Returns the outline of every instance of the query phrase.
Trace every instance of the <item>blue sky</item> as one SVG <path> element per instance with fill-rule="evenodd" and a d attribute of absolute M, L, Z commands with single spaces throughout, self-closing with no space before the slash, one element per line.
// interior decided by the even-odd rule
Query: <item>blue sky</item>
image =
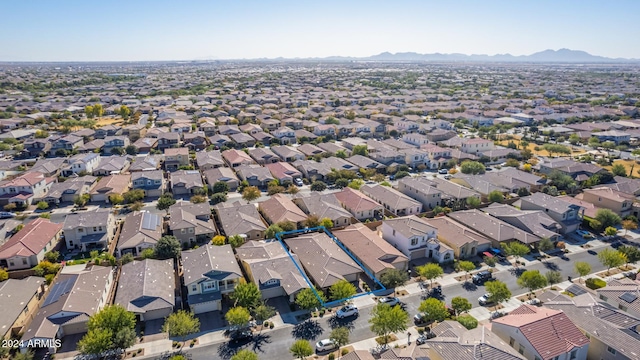
<path fill-rule="evenodd" d="M 368 56 L 386 51 L 394 52 L 490 54 L 505 53 L 524 55 L 547 49 L 569 48 L 609 57 L 640 58 L 639 36 L 640 24 L 636 19 L 640 11 L 640 0 L 599 1 L 583 0 L 486 0 L 352 1 L 315 0 L 208 1 L 122 0 L 99 1 L 89 0 L 3 0 L 2 5 L 4 15 L 0 24 L 0 61 L 89 61 L 184 60 L 293 57 Z"/>

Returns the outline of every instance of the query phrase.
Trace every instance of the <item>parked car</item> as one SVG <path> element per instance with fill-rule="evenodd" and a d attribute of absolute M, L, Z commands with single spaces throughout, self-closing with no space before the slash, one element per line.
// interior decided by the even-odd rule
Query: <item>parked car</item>
<path fill-rule="evenodd" d="M 537 306 L 541 306 L 541 302 L 540 299 L 536 298 L 532 299 L 525 301 L 525 304 L 533 305 Z"/>
<path fill-rule="evenodd" d="M 338 347 L 336 345 L 331 339 L 325 339 L 318 341 L 316 344 L 316 352 L 322 352 L 332 350 Z"/>
<path fill-rule="evenodd" d="M 353 305 L 346 305 L 340 309 L 336 312 L 336 317 L 342 319 L 347 317 L 356 316 L 359 314 L 358 308 Z"/>
<path fill-rule="evenodd" d="M 491 303 L 489 299 L 490 297 L 490 295 L 489 294 L 485 294 L 478 298 L 479 305 L 484 306 Z"/>
<path fill-rule="evenodd" d="M 295 185 L 300 187 L 304 185 L 302 179 L 300 178 L 295 178 L 294 181 Z"/>
<path fill-rule="evenodd" d="M 0 219 L 7 219 L 12 218 L 16 216 L 14 213 L 8 212 L 0 212 Z"/>
<path fill-rule="evenodd" d="M 477 273 L 472 276 L 472 282 L 477 285 L 480 285 L 485 283 L 493 278 L 491 272 L 486 270 L 484 270 Z"/>
<path fill-rule="evenodd" d="M 583 238 L 593 238 L 594 236 L 589 231 L 583 230 L 576 230 L 576 234 Z"/>
<path fill-rule="evenodd" d="M 400 304 L 400 300 L 396 297 L 382 297 L 378 299 L 379 303 L 386 304 L 393 307 L 399 304 Z"/>
<path fill-rule="evenodd" d="M 505 312 L 496 311 L 492 313 L 490 317 L 491 320 L 499 318 L 507 315 L 509 313 Z"/>
<path fill-rule="evenodd" d="M 448 170 L 446 169 L 441 169 L 437 172 L 440 174 L 444 174 L 442 175 L 447 174 L 448 174 Z"/>
<path fill-rule="evenodd" d="M 422 335 L 421 335 L 416 339 L 416 343 L 419 345 L 425 344 L 428 339 L 431 339 L 436 337 L 437 336 L 433 333 L 431 332 L 427 332 Z"/>
<path fill-rule="evenodd" d="M 433 322 L 433 321 L 427 319 L 427 314 L 423 313 L 418 313 L 414 316 L 413 320 L 415 325 L 420 326 L 428 325 L 429 324 Z"/>

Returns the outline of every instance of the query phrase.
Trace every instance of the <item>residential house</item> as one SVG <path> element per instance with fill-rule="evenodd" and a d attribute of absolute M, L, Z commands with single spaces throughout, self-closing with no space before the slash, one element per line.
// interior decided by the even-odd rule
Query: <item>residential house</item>
<path fill-rule="evenodd" d="M 217 168 L 224 167 L 225 163 L 219 150 L 215 150 L 211 151 L 201 151 L 196 153 L 196 163 L 198 167 L 201 171 Z"/>
<path fill-rule="evenodd" d="M 83 173 L 88 174 L 92 174 L 94 170 L 100 162 L 101 158 L 99 154 L 93 153 L 89 153 L 87 154 L 77 154 L 71 157 L 67 160 L 67 164 L 62 168 L 61 173 L 63 177 L 70 177 L 75 174 L 79 174 Z"/>
<path fill-rule="evenodd" d="M 514 241 L 518 241 L 526 245 L 534 245 L 541 240 L 541 237 L 520 229 L 510 224 L 477 209 L 469 210 L 457 211 L 449 214 L 448 216 L 459 223 L 484 235 L 491 239 L 493 247 L 500 248 L 502 243 L 506 243 Z"/>
<path fill-rule="evenodd" d="M 365 157 L 361 155 L 354 155 L 346 159 L 349 162 L 353 164 L 358 168 L 365 169 L 374 169 L 379 172 L 384 171 L 387 167 L 383 164 L 369 158 L 370 157 Z"/>
<path fill-rule="evenodd" d="M 581 222 L 581 207 L 563 200 L 560 198 L 548 195 L 541 192 L 538 192 L 531 195 L 521 198 L 518 202 L 521 210 L 541 210 L 547 214 L 561 226 L 560 234 L 567 234 L 577 230 Z"/>
<path fill-rule="evenodd" d="M 350 213 L 345 209 L 341 205 L 335 194 L 323 194 L 313 193 L 307 196 L 299 196 L 294 198 L 293 202 L 308 215 L 314 215 L 320 219 L 327 218 L 332 220 L 334 227 L 340 227 L 350 225 L 352 217 Z"/>
<path fill-rule="evenodd" d="M 271 163 L 263 165 L 271 172 L 275 180 L 276 179 L 279 181 L 280 185 L 286 186 L 288 184 L 292 184 L 295 179 L 301 179 L 303 174 L 290 164 L 285 162 L 278 162 L 276 163 Z"/>
<path fill-rule="evenodd" d="M 330 154 L 334 155 L 339 151 L 343 151 L 348 157 L 351 153 L 352 152 L 350 150 L 342 146 L 335 143 L 327 142 L 323 143 L 321 143 L 317 145 L 317 147 L 329 153 Z"/>
<path fill-rule="evenodd" d="M 512 311 L 508 315 L 492 321 L 491 331 L 529 360 L 539 359 L 544 360 L 565 359 L 586 360 L 590 341 L 570 319 L 561 311 L 524 304 Z"/>
<path fill-rule="evenodd" d="M 116 223 L 111 211 L 99 209 L 95 211 L 80 212 L 68 214 L 65 218 L 63 227 L 64 237 L 67 249 L 81 249 L 81 251 L 86 251 L 94 249 L 106 248 L 111 242 L 116 231 Z"/>
<path fill-rule="evenodd" d="M 234 192 L 238 188 L 240 181 L 234 172 L 234 171 L 227 167 L 219 167 L 217 168 L 213 168 L 203 171 L 203 175 L 211 193 L 213 193 L 213 186 L 218 182 L 225 182 L 230 190 L 228 191 Z"/>
<path fill-rule="evenodd" d="M 360 191 L 364 194 L 383 205 L 386 210 L 397 216 L 403 216 L 413 214 L 419 214 L 422 210 L 422 204 L 415 200 L 392 188 L 375 184 L 377 185 L 365 185 L 360 188 Z"/>
<path fill-rule="evenodd" d="M 214 149 L 219 149 L 226 146 L 231 146 L 233 143 L 231 139 L 227 136 L 225 135 L 217 134 L 208 138 L 209 142 L 216 148 Z"/>
<path fill-rule="evenodd" d="M 351 253 L 374 277 L 379 279 L 382 274 L 390 269 L 396 269 L 404 272 L 408 270 L 408 257 L 380 237 L 377 234 L 362 223 L 359 223 L 348 226 L 341 230 L 334 231 L 333 234 Z"/>
<path fill-rule="evenodd" d="M 593 204 L 589 202 L 582 200 L 577 199 L 574 197 L 567 195 L 563 195 L 557 197 L 557 198 L 569 203 L 576 205 L 580 208 L 580 214 L 584 217 L 595 218 L 597 215 L 597 213 L 600 208 Z"/>
<path fill-rule="evenodd" d="M 62 230 L 62 224 L 51 223 L 48 219 L 41 218 L 37 218 L 28 223 L 19 231 L 0 246 L 0 266 L 9 270 L 29 269 L 37 265 L 40 261 L 44 260 L 45 253 L 54 250 L 59 243 Z"/>
<path fill-rule="evenodd" d="M 288 146 L 274 146 L 270 149 L 284 161 L 289 162 L 293 162 L 297 160 L 305 160 L 305 155 L 299 151 L 292 147 Z"/>
<path fill-rule="evenodd" d="M 419 146 L 425 145 L 429 143 L 429 142 L 428 138 L 424 135 L 417 133 L 407 133 L 402 136 L 402 140 L 407 143 L 412 145 Z"/>
<path fill-rule="evenodd" d="M 65 181 L 60 183 L 53 183 L 48 192 L 39 200 L 47 202 L 50 205 L 58 205 L 62 203 L 69 203 L 75 201 L 75 199 L 85 194 L 87 194 L 93 189 L 97 182 L 97 178 L 89 175 L 69 178 Z"/>
<path fill-rule="evenodd" d="M 584 189 L 583 192 L 575 196 L 576 199 L 591 203 L 598 207 L 608 209 L 622 217 L 631 214 L 632 208 L 635 198 L 635 196 L 631 194 L 627 194 L 613 189 L 609 187 L 596 187 L 598 188 Z"/>
<path fill-rule="evenodd" d="M 446 245 L 439 242 L 436 236 L 436 229 L 430 226 L 425 220 L 414 215 L 411 215 L 383 221 L 379 231 L 382 238 L 388 242 L 401 252 L 410 260 L 422 259 L 424 258 L 431 259 L 440 263 L 448 263 L 454 260 L 454 251 Z"/>
<path fill-rule="evenodd" d="M 131 175 L 127 174 L 120 174 L 116 175 L 111 175 L 101 178 L 90 193 L 91 201 L 94 202 L 104 202 L 109 203 L 109 196 L 113 194 L 117 194 L 121 195 L 128 191 L 131 185 Z"/>
<path fill-rule="evenodd" d="M 327 165 L 330 169 L 341 170 L 348 170 L 358 172 L 360 168 L 356 165 L 345 160 L 341 158 L 335 157 L 330 157 L 328 158 L 322 158 L 321 163 Z"/>
<path fill-rule="evenodd" d="M 104 145 L 102 149 L 104 154 L 113 154 L 114 149 L 119 149 L 123 151 L 126 147 L 130 145 L 130 141 L 128 137 L 124 136 L 108 136 L 104 138 Z"/>
<path fill-rule="evenodd" d="M 173 312 L 176 303 L 175 299 L 176 283 L 173 259 L 162 260 L 150 259 L 146 259 L 139 261 L 135 261 L 122 265 L 117 287 L 114 304 L 121 306 L 135 315 L 138 321 L 163 320 Z"/>
<path fill-rule="evenodd" d="M 102 127 L 95 130 L 94 137 L 98 139 L 104 139 L 108 136 L 116 136 L 121 134 L 122 130 L 120 126 L 111 125 L 107 125 Z"/>
<path fill-rule="evenodd" d="M 230 135 L 237 134 L 241 133 L 241 131 L 238 127 L 238 125 L 220 125 L 219 128 L 219 133 L 222 135 L 228 136 Z"/>
<path fill-rule="evenodd" d="M 274 178 L 268 168 L 263 167 L 259 165 L 244 165 L 236 168 L 235 170 L 238 177 L 241 181 L 246 180 L 250 186 L 256 186 L 262 188 L 266 188 L 268 185 Z"/>
<path fill-rule="evenodd" d="M 463 152 L 472 154 L 477 155 L 486 151 L 494 149 L 494 145 L 493 141 L 481 138 L 463 138 L 459 149 Z"/>
<path fill-rule="evenodd" d="M 264 132 L 258 132 L 250 134 L 256 141 L 256 143 L 261 143 L 266 146 L 269 146 L 274 138 L 271 134 Z"/>
<path fill-rule="evenodd" d="M 146 171 L 159 170 L 161 166 L 161 162 L 163 161 L 163 155 L 147 155 L 145 156 L 139 156 L 135 158 L 129 168 L 129 172 L 135 172 Z"/>
<path fill-rule="evenodd" d="M 629 314 L 636 317 L 640 317 L 640 285 L 636 279 L 636 281 L 626 278 L 607 280 L 607 286 L 596 290 L 596 292 L 598 299 L 612 307 L 616 308 Z"/>
<path fill-rule="evenodd" d="M 573 160 L 564 158 L 543 158 L 538 164 L 539 172 L 543 174 L 548 175 L 555 171 L 568 175 L 578 182 L 582 182 L 585 181 L 596 174 L 606 172 L 606 170 L 594 164 L 577 162 Z"/>
<path fill-rule="evenodd" d="M 308 233 L 285 239 L 284 241 L 290 251 L 298 257 L 311 281 L 321 290 L 326 290 L 338 281 L 345 280 L 351 282 L 356 282 L 363 271 L 361 267 L 332 239 L 324 232 L 317 233 Z"/>
<path fill-rule="evenodd" d="M 33 165 L 30 170 L 30 172 L 38 172 L 43 174 L 47 177 L 58 176 L 61 172 L 61 168 L 65 167 L 68 163 L 68 159 L 64 158 L 49 158 L 45 159 L 43 158 L 37 160 Z M 5 176 L 14 175 L 5 170 Z M 15 173 L 19 174 L 20 172 L 17 168 Z"/>
<path fill-rule="evenodd" d="M 274 138 L 278 140 L 278 143 L 282 145 L 295 144 L 297 141 L 294 130 L 286 126 L 284 126 L 269 132 Z"/>
<path fill-rule="evenodd" d="M 128 214 L 125 218 L 119 237 L 115 252 L 118 258 L 127 253 L 131 253 L 134 256 L 140 256 L 143 250 L 147 248 L 153 249 L 162 236 L 163 230 L 163 221 L 160 215 L 144 211 L 136 211 Z"/>
<path fill-rule="evenodd" d="M 215 246 L 210 244 L 206 244 L 196 249 L 182 251 L 181 255 L 184 283 L 187 290 L 187 301 L 191 311 L 195 314 L 222 310 L 222 297 L 231 293 L 243 277 L 242 272 L 236 260 L 233 250 L 230 245 Z"/>
<path fill-rule="evenodd" d="M 177 238 L 183 246 L 190 245 L 194 245 L 197 243 L 209 242 L 217 233 L 213 222 L 211 218 L 211 211 L 208 203 L 193 204 L 185 202 L 180 202 L 173 205 L 169 208 L 170 219 L 168 225 L 168 229 L 169 233 Z"/>
<path fill-rule="evenodd" d="M 424 209 L 433 209 L 437 206 L 440 206 L 442 201 L 442 192 L 435 187 L 431 186 L 432 183 L 425 178 L 421 177 L 404 177 L 398 183 L 398 190 L 405 195 L 422 203 Z"/>
<path fill-rule="evenodd" d="M 381 219 L 385 210 L 382 205 L 367 196 L 358 190 L 347 187 L 341 191 L 334 194 L 343 207 L 349 211 L 357 220 L 362 221 L 369 219 Z"/>
<path fill-rule="evenodd" d="M 215 212 L 217 215 L 222 232 L 228 237 L 236 235 L 241 235 L 247 240 L 255 240 L 264 239 L 265 233 L 267 228 L 254 204 L 246 204 L 242 205 L 239 201 L 232 203 L 222 203 L 215 206 Z"/>
<path fill-rule="evenodd" d="M 52 147 L 52 142 L 48 139 L 41 139 L 36 138 L 30 139 L 25 140 L 24 145 L 24 152 L 31 158 L 42 156 L 49 153 Z"/>
<path fill-rule="evenodd" d="M 302 144 L 296 149 L 301 152 L 308 157 L 319 156 L 323 155 L 323 154 L 327 153 L 326 151 L 315 145 L 311 144 Z"/>
<path fill-rule="evenodd" d="M 331 173 L 331 168 L 325 163 L 319 163 L 315 161 L 311 160 L 297 160 L 291 164 L 303 174 L 305 178 L 312 182 L 316 180 L 325 181 L 328 174 Z"/>
<path fill-rule="evenodd" d="M 595 132 L 590 135 L 597 138 L 601 142 L 611 141 L 618 145 L 625 142 L 628 144 L 631 139 L 631 134 L 627 132 L 618 130 L 609 130 L 607 131 Z"/>
<path fill-rule="evenodd" d="M 254 137 L 246 133 L 239 133 L 237 134 L 233 134 L 229 136 L 231 140 L 235 143 L 235 147 L 238 148 L 244 148 L 251 147 L 255 146 L 256 140 Z"/>
<path fill-rule="evenodd" d="M 28 171 L 10 180 L 6 180 L 0 181 L 0 204 L 5 205 L 9 203 L 14 203 L 20 207 L 25 207 L 31 205 L 35 199 L 40 199 L 48 192 L 52 185 L 57 180 L 53 177 L 49 178 L 38 172 Z"/>
<path fill-rule="evenodd" d="M 540 210 L 521 210 L 509 205 L 494 203 L 482 209 L 482 211 L 522 230 L 535 235 L 541 238 L 548 238 L 554 242 L 559 240 L 559 233 L 561 229 L 560 225 L 548 215 L 544 212 Z"/>
<path fill-rule="evenodd" d="M 132 172 L 131 177 L 132 189 L 141 189 L 144 191 L 145 197 L 159 197 L 165 192 L 166 186 L 166 181 L 162 170 L 151 170 L 149 171 L 142 171 Z"/>
<path fill-rule="evenodd" d="M 180 134 L 177 132 L 163 132 L 158 135 L 157 140 L 157 149 L 162 150 L 169 148 L 175 148 L 180 146 Z"/>
<path fill-rule="evenodd" d="M 130 164 L 128 157 L 116 156 L 110 156 L 108 157 L 102 157 L 99 162 L 97 166 L 93 169 L 92 176 L 105 176 L 124 173 L 129 168 Z"/>
<path fill-rule="evenodd" d="M 441 217 L 431 218 L 422 218 L 424 222 L 435 229 L 437 238 L 440 242 L 446 245 L 453 250 L 454 257 L 459 260 L 471 258 L 487 251 L 491 245 L 491 241 L 482 234 L 460 224 L 447 217 Z"/>
<path fill-rule="evenodd" d="M 258 207 L 259 211 L 263 216 L 266 221 L 270 224 L 275 224 L 287 221 L 296 225 L 296 227 L 300 227 L 302 222 L 306 220 L 307 216 L 290 198 L 283 194 L 276 194 L 264 201 L 259 203 Z"/>
<path fill-rule="evenodd" d="M 76 152 L 77 151 L 80 153 L 101 153 L 105 143 L 106 142 L 102 139 L 96 139 L 87 142 L 77 148 Z"/>
<path fill-rule="evenodd" d="M 67 335 L 81 334 L 87 332 L 87 323 L 90 317 L 98 312 L 107 305 L 114 281 L 114 272 L 113 267 L 83 264 L 79 265 L 64 266 L 34 318 L 21 337 L 22 345 L 20 352 L 27 352 L 28 344 L 37 340 L 53 344 L 55 339 L 61 339 Z M 56 352 L 53 346 L 49 348 L 51 352 Z"/>
<path fill-rule="evenodd" d="M 201 193 L 204 187 L 202 176 L 198 170 L 180 170 L 170 173 L 170 177 L 171 191 L 174 196 L 189 195 L 195 195 Z"/>
<path fill-rule="evenodd" d="M 156 148 L 158 143 L 158 138 L 145 137 L 137 140 L 133 143 L 133 145 L 137 150 L 138 153 L 144 154 L 149 153 L 152 149 Z"/>
<path fill-rule="evenodd" d="M 309 287 L 305 279 L 298 269 L 302 267 L 296 254 L 290 256 L 284 249 L 278 241 L 255 241 L 251 240 L 236 249 L 237 256 L 242 266 L 250 281 L 257 285 L 264 300 L 282 296 L 286 296 L 290 303 L 294 303 L 297 294 L 302 290 Z"/>
<path fill-rule="evenodd" d="M 455 210 L 466 207 L 468 199 L 472 197 L 477 198 L 479 201 L 481 198 L 481 194 L 473 190 L 459 184 L 439 178 L 435 178 L 429 179 L 425 177 L 420 177 L 419 181 L 428 184 L 441 192 L 442 206 L 445 206 Z"/>
<path fill-rule="evenodd" d="M 282 161 L 279 156 L 278 156 L 269 148 L 255 148 L 248 151 L 250 156 L 254 159 L 257 164 L 262 165 L 279 162 Z"/>
<path fill-rule="evenodd" d="M 253 160 L 246 152 L 233 149 L 229 149 L 222 152 L 221 154 L 223 158 L 229 166 L 229 167 L 234 168 L 238 167 L 242 165 L 252 165 L 257 163 Z"/>
<path fill-rule="evenodd" d="M 9 339 L 17 336 L 25 330 L 25 326 L 28 325 L 38 309 L 38 304 L 43 292 L 44 279 L 40 277 L 30 276 L 23 279 L 8 279 L 0 283 L 0 301 L 2 304 L 2 312 L 0 312 L 0 339 Z"/>
<path fill-rule="evenodd" d="M 188 132 L 183 134 L 183 146 L 193 151 L 200 151 L 205 149 L 208 145 L 208 141 L 207 137 L 204 132 L 200 131 L 195 132 L 191 133 Z"/>
<path fill-rule="evenodd" d="M 189 149 L 185 147 L 178 148 L 164 148 L 164 163 L 166 171 L 175 171 L 182 167 L 186 167 L 190 165 L 190 160 Z"/>
<path fill-rule="evenodd" d="M 49 156 L 59 156 L 63 154 L 67 154 L 71 152 L 84 144 L 83 138 L 70 134 L 52 141 L 52 145 L 49 151 Z"/>

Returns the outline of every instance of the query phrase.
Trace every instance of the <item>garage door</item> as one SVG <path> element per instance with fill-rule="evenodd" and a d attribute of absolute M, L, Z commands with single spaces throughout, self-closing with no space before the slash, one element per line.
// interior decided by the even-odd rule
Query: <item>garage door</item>
<path fill-rule="evenodd" d="M 281 286 L 277 286 L 277 287 L 270 288 L 261 290 L 262 295 L 262 299 L 268 299 L 280 296 L 284 296 L 285 294 L 284 290 Z"/>
<path fill-rule="evenodd" d="M 409 256 L 411 260 L 423 258 L 426 256 L 426 252 L 425 249 L 418 249 L 420 250 L 415 250 L 410 252 L 410 256 Z"/>
<path fill-rule="evenodd" d="M 202 303 L 192 306 L 193 312 L 196 314 L 219 310 L 219 301 L 212 301 L 210 302 Z"/>

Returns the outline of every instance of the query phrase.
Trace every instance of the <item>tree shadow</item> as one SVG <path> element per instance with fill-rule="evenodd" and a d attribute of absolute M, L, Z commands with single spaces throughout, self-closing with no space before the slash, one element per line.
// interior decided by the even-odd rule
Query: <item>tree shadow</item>
<path fill-rule="evenodd" d="M 473 282 L 467 281 L 462 284 L 462 288 L 467 291 L 471 292 L 477 290 L 478 287 Z"/>
<path fill-rule="evenodd" d="M 270 344 L 271 342 L 271 337 L 266 334 L 260 333 L 255 335 L 254 335 L 251 346 L 254 352 L 263 352 L 262 347 L 266 344 Z"/>
<path fill-rule="evenodd" d="M 314 340 L 323 332 L 323 330 L 318 321 L 312 320 L 307 320 L 295 326 L 292 331 L 292 334 L 295 339 Z"/>
<path fill-rule="evenodd" d="M 233 344 L 229 342 L 225 342 L 219 345 L 217 353 L 218 355 L 221 359 L 229 359 L 234 355 L 237 353 L 238 349 L 239 346 L 237 344 Z"/>
<path fill-rule="evenodd" d="M 340 327 L 345 327 L 351 331 L 356 328 L 355 327 L 354 323 L 355 319 L 353 318 L 347 318 L 341 319 L 336 316 L 332 316 L 328 321 L 328 324 L 331 329 L 334 329 Z"/>
<path fill-rule="evenodd" d="M 512 268 L 508 271 L 514 276 L 519 277 L 525 272 L 525 269 L 523 268 L 517 267 L 519 268 Z"/>
<path fill-rule="evenodd" d="M 545 267 L 546 268 L 550 270 L 557 271 L 560 269 L 558 265 L 556 263 L 552 262 L 544 261 L 543 263 Z"/>

